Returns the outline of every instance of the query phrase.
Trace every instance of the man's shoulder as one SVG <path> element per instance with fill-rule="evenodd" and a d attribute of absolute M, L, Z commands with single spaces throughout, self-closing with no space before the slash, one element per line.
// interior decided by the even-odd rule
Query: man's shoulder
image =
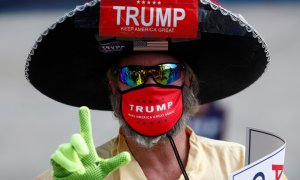
<path fill-rule="evenodd" d="M 203 147 L 219 150 L 217 149 L 224 150 L 229 150 L 227 149 L 235 150 L 239 150 L 244 152 L 245 148 L 243 145 L 238 143 L 226 141 L 221 140 L 217 140 L 204 137 L 196 135 L 196 142 L 201 144 L 201 146 L 205 146 Z"/>
<path fill-rule="evenodd" d="M 196 147 L 197 145 L 198 150 L 208 155 L 217 157 L 228 158 L 232 160 L 230 161 L 235 161 L 241 165 L 244 165 L 245 155 L 245 147 L 241 144 L 238 143 L 211 139 L 199 136 L 196 136 L 195 141 Z"/>
<path fill-rule="evenodd" d="M 232 148 L 238 150 L 244 151 L 245 149 L 245 147 L 241 144 L 233 142 L 212 139 L 197 135 L 193 130 L 193 129 L 188 126 L 186 127 L 186 131 L 189 135 L 190 137 L 190 141 L 193 145 L 193 143 L 197 146 L 202 146 L 206 148 L 217 149 L 223 149 Z"/>
<path fill-rule="evenodd" d="M 227 175 L 243 167 L 245 163 L 245 147 L 242 145 L 237 143 L 218 140 L 211 139 L 203 137 L 198 136 L 197 135 L 196 140 L 197 145 L 199 153 L 206 157 L 205 159 L 206 163 L 210 164 L 216 168 L 219 167 L 219 168 L 224 170 L 224 167 L 227 171 L 228 169 Z"/>

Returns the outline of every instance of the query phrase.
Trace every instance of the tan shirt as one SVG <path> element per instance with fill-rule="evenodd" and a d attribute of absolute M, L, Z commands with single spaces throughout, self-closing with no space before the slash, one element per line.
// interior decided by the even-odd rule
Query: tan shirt
<path fill-rule="evenodd" d="M 196 135 L 190 128 L 186 128 L 187 133 L 190 135 L 189 142 L 190 140 L 190 147 L 188 159 L 186 167 L 186 171 L 188 175 L 190 180 L 201 179 L 218 180 L 222 180 L 229 179 L 230 174 L 244 166 L 244 157 L 245 153 L 244 150 L 244 146 L 240 145 L 240 144 L 209 139 L 202 137 Z M 141 168 L 136 160 L 132 157 L 132 161 L 127 165 L 122 167 L 108 176 L 107 175 L 106 180 L 132 180 L 130 179 L 147 180 Z M 128 147 L 125 140 L 124 136 L 120 135 L 118 137 L 113 139 L 101 146 L 96 149 L 100 157 L 105 158 L 111 157 L 123 151 L 129 151 Z M 35 179 L 37 180 L 52 180 L 51 173 L 50 169 L 46 172 Z M 183 174 L 180 178 L 180 180 L 184 180 Z"/>

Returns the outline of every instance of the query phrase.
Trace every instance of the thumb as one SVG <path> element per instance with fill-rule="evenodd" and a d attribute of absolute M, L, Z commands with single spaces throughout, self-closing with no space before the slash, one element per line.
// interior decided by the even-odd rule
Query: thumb
<path fill-rule="evenodd" d="M 104 160 L 100 162 L 100 167 L 103 171 L 104 177 L 111 173 L 112 172 L 116 170 L 122 166 L 130 162 L 131 161 L 131 157 L 129 153 L 127 152 L 123 152 L 111 158 L 105 159 Z"/>

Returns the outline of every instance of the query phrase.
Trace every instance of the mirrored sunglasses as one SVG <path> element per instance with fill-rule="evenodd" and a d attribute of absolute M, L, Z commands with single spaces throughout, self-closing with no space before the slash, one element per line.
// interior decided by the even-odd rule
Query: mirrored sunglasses
<path fill-rule="evenodd" d="M 124 66 L 120 68 L 119 73 L 119 79 L 122 83 L 132 87 L 135 87 L 144 84 L 149 76 L 153 78 L 156 83 L 163 85 L 168 85 L 178 80 L 182 77 L 183 77 L 184 67 L 182 64 L 174 63 L 168 63 L 164 64 L 160 64 L 152 66 L 142 66 L 134 65 Z"/>

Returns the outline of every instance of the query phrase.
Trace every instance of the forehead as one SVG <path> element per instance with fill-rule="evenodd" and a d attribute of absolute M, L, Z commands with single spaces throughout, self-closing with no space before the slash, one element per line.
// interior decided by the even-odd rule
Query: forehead
<path fill-rule="evenodd" d="M 167 63 L 178 63 L 178 60 L 170 55 L 157 53 L 145 53 L 141 54 L 138 54 L 129 56 L 120 60 L 119 62 L 119 66 L 134 65 L 150 66 L 158 64 Z"/>

